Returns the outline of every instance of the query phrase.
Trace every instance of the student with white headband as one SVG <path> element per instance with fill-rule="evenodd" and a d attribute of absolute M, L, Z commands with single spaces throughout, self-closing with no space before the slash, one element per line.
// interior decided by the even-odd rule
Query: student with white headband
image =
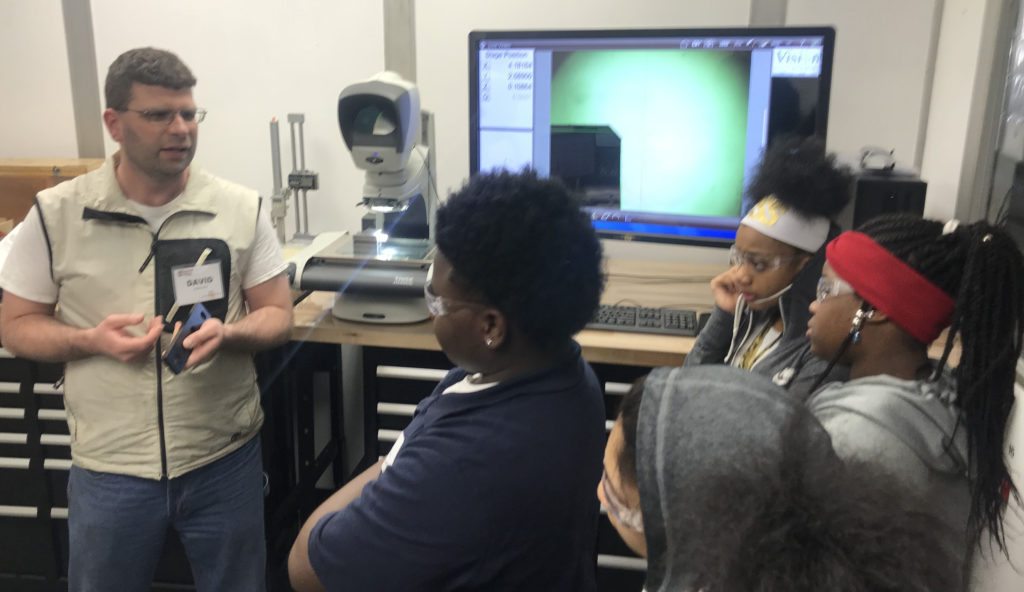
<path fill-rule="evenodd" d="M 816 138 L 779 141 L 766 151 L 757 174 L 747 193 L 759 201 L 741 220 L 730 254 L 731 268 L 714 278 L 711 283 L 716 307 L 685 361 L 685 365 L 725 363 L 767 376 L 802 401 L 810 394 L 810 387 L 827 366 L 810 353 L 805 334 L 809 303 L 813 300 L 824 257 L 824 244 L 841 232 L 833 218 L 850 199 L 851 178 L 846 168 L 836 165 L 834 156 L 826 154 L 823 143 Z M 844 380 L 845 369 L 835 369 L 828 380 Z"/>

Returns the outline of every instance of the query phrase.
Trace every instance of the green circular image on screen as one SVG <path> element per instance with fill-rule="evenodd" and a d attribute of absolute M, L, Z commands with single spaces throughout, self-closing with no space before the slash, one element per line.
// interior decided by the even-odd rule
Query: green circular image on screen
<path fill-rule="evenodd" d="M 620 139 L 620 209 L 625 210 L 713 216 L 738 216 L 741 206 L 747 126 L 750 61 L 748 52 L 679 50 L 637 50 L 556 52 L 552 61 L 551 126 L 600 126 L 609 128 Z"/>

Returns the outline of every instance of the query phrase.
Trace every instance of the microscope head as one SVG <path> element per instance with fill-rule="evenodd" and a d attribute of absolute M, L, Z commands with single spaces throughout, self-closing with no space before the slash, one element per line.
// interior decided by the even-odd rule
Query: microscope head
<path fill-rule="evenodd" d="M 384 173 L 402 171 L 407 163 L 420 131 L 420 107 L 418 90 L 414 84 L 403 79 L 395 72 L 383 71 L 368 80 L 350 85 L 341 91 L 338 102 L 338 120 L 342 135 L 356 166 L 369 172 Z"/>

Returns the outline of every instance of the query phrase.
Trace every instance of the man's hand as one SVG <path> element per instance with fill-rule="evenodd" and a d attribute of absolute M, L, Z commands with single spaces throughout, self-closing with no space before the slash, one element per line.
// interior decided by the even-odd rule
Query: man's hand
<path fill-rule="evenodd" d="M 196 330 L 182 341 L 182 346 L 192 351 L 189 356 L 184 368 L 191 368 L 209 359 L 219 348 L 223 342 L 226 329 L 225 325 L 218 318 L 209 318 Z"/>
<path fill-rule="evenodd" d="M 62 363 L 77 360 L 96 355 L 104 355 L 123 362 L 130 362 L 142 359 L 152 350 L 163 328 L 162 316 L 151 319 L 143 336 L 137 336 L 126 329 L 143 323 L 145 316 L 139 313 L 117 314 L 108 315 L 98 326 L 91 328 L 78 328 L 63 324 L 55 318 L 55 303 L 38 302 L 22 298 L 8 291 L 3 297 L 3 305 L 0 309 L 0 322 L 4 347 L 16 356 L 38 361 Z"/>
<path fill-rule="evenodd" d="M 740 292 L 741 291 L 737 280 L 737 268 L 733 267 L 725 271 L 713 278 L 710 285 L 714 296 L 715 304 L 727 312 L 734 313 Z"/>
<path fill-rule="evenodd" d="M 221 347 L 236 351 L 253 352 L 275 346 L 287 340 L 292 324 L 292 308 L 287 280 L 285 274 L 281 274 L 243 292 L 249 309 L 248 314 L 237 321 L 226 324 L 219 319 L 211 317 L 182 341 L 182 346 L 191 351 L 184 367 L 190 368 L 209 360 Z"/>
<path fill-rule="evenodd" d="M 89 349 L 95 354 L 105 355 L 123 362 L 136 362 L 142 360 L 153 348 L 163 328 L 162 317 L 156 317 L 150 320 L 145 334 L 140 338 L 128 332 L 125 328 L 141 324 L 144 320 L 144 315 L 135 313 L 133 314 L 113 314 L 104 319 L 98 326 L 88 331 L 88 337 Z"/>

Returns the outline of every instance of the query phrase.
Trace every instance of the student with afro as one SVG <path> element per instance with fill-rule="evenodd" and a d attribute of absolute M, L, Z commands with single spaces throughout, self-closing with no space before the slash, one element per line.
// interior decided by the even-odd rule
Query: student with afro
<path fill-rule="evenodd" d="M 716 306 L 685 361 L 685 365 L 725 363 L 767 376 L 802 401 L 808 396 L 810 388 L 826 365 L 810 354 L 805 334 L 809 303 L 813 300 L 824 257 L 824 244 L 841 231 L 833 219 L 850 199 L 851 178 L 846 168 L 836 165 L 834 156 L 826 154 L 823 143 L 817 138 L 779 140 L 766 151 L 756 176 L 748 189 L 748 194 L 758 201 L 742 219 L 730 252 L 730 268 L 711 281 Z M 845 371 L 839 367 L 828 380 L 843 380 Z"/>
<path fill-rule="evenodd" d="M 563 186 L 530 173 L 478 175 L 446 200 L 437 213 L 437 253 L 424 290 L 434 332 L 444 352 L 456 366 L 417 407 L 415 415 L 386 458 L 348 483 L 317 509 L 301 529 L 288 561 L 291 580 L 296 590 L 594 591 L 598 504 L 592 489 L 599 479 L 605 437 L 603 391 L 573 337 L 595 313 L 603 287 L 600 244 L 588 218 Z"/>

